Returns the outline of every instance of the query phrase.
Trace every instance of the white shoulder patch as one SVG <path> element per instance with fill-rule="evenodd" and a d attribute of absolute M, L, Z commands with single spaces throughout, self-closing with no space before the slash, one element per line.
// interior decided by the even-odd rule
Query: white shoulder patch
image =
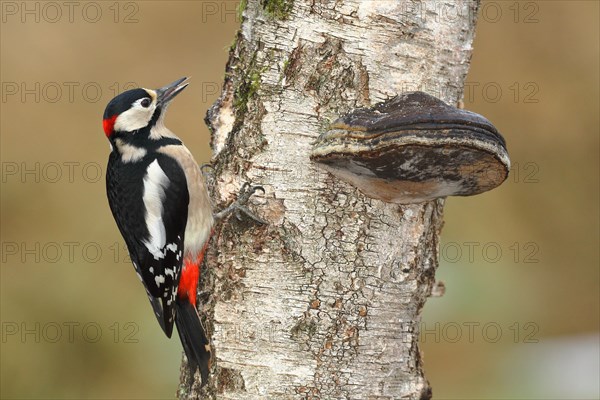
<path fill-rule="evenodd" d="M 140 160 L 147 154 L 147 150 L 143 148 L 124 143 L 121 139 L 116 139 L 116 145 L 118 150 L 121 155 L 121 159 L 123 163 L 136 162 Z"/>
<path fill-rule="evenodd" d="M 143 180 L 144 184 L 144 189 L 143 200 L 146 210 L 145 221 L 150 236 L 143 242 L 149 251 L 157 260 L 164 257 L 162 250 L 166 243 L 166 235 L 164 223 L 162 218 L 163 208 L 163 203 L 165 196 L 165 190 L 170 183 L 169 179 L 161 168 L 157 160 L 155 160 L 148 166 L 146 175 Z"/>

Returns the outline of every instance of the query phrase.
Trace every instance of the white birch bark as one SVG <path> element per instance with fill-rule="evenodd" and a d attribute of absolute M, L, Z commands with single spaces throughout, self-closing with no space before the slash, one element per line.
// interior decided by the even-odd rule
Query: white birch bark
<path fill-rule="evenodd" d="M 209 113 L 216 170 L 213 194 L 219 209 L 233 200 L 243 181 L 264 185 L 267 194 L 253 196 L 250 207 L 269 224 L 261 228 L 246 220 L 221 226 L 215 232 L 201 281 L 201 311 L 212 339 L 216 366 L 211 384 L 202 389 L 183 372 L 179 398 L 262 399 L 430 399 L 431 390 L 423 372 L 418 343 L 420 313 L 435 282 L 434 274 L 438 264 L 438 238 L 442 223 L 443 200 L 402 206 L 370 199 L 309 161 L 311 145 L 329 122 L 353 108 L 372 105 L 404 91 L 422 89 L 453 105 L 459 102 L 472 50 L 477 2 L 441 0 L 422 2 L 383 0 L 248 0 L 242 26 L 231 52 L 222 96 Z"/>

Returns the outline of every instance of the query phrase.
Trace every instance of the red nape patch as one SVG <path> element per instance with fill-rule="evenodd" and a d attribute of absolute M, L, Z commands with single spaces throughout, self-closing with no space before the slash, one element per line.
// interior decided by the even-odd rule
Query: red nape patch
<path fill-rule="evenodd" d="M 114 130 L 114 125 L 117 118 L 117 115 L 113 115 L 112 117 L 107 118 L 103 120 L 103 128 L 107 137 L 111 136 Z"/>
<path fill-rule="evenodd" d="M 187 298 L 194 307 L 196 307 L 196 302 L 197 288 L 199 276 L 199 264 L 198 260 L 193 261 L 188 258 L 187 257 L 184 261 L 183 269 L 181 275 L 178 288 L 177 296 L 182 299 Z"/>

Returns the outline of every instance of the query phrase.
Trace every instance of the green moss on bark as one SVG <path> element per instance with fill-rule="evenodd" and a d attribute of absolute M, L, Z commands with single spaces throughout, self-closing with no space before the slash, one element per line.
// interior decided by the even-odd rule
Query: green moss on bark
<path fill-rule="evenodd" d="M 243 14 L 247 6 L 247 0 L 241 0 L 239 5 L 238 8 L 237 13 L 238 19 L 239 21 L 243 21 Z"/>
<path fill-rule="evenodd" d="M 293 7 L 293 0 L 261 0 L 261 4 L 264 10 L 269 17 L 276 19 L 285 20 L 289 15 Z"/>

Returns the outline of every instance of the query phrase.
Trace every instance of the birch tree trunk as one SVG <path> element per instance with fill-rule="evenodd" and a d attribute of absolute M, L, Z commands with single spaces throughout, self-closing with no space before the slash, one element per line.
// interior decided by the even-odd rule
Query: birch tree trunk
<path fill-rule="evenodd" d="M 254 196 L 249 207 L 269 223 L 265 227 L 234 218 L 215 230 L 201 280 L 201 313 L 212 341 L 215 365 L 212 382 L 203 389 L 183 368 L 179 398 L 268 399 L 430 399 L 432 391 L 424 375 L 418 344 L 420 313 L 435 283 L 443 200 L 404 206 L 372 200 L 309 161 L 311 145 L 332 120 L 357 107 L 370 106 L 402 92 L 419 89 L 433 94 L 450 104 L 458 104 L 470 61 L 478 1 L 442 0 L 424 2 L 383 0 L 250 0 L 242 1 L 243 23 L 230 53 L 222 95 L 208 113 L 207 122 L 211 128 L 215 170 L 212 194 L 218 209 L 233 201 L 243 181 L 263 185 L 267 193 Z"/>

